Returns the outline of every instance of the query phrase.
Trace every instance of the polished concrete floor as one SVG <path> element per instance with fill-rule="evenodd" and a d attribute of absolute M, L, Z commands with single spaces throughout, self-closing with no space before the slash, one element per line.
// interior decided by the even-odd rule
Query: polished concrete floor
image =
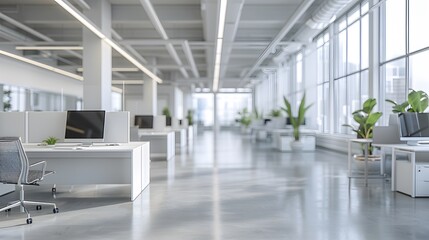
<path fill-rule="evenodd" d="M 354 179 L 350 182 L 346 174 L 346 155 L 321 149 L 310 153 L 283 153 L 272 150 L 268 143 L 254 142 L 248 137 L 232 132 L 221 132 L 215 139 L 211 132 L 205 132 L 197 137 L 192 148 L 184 149 L 171 161 L 151 161 L 151 185 L 133 202 L 128 202 L 126 189 L 122 186 L 58 186 L 58 191 L 53 197 L 49 186 L 33 187 L 26 192 L 27 199 L 55 201 L 60 209 L 60 214 L 51 214 L 52 209 L 33 210 L 33 224 L 25 225 L 25 215 L 15 210 L 9 213 L 0 213 L 0 240 L 24 239 L 51 240 L 82 239 L 152 239 L 156 240 L 171 239 L 220 239 L 321 239 L 325 240 L 348 239 L 429 239 L 429 198 L 414 198 L 390 191 L 390 182 L 380 179 L 372 179 L 366 188 L 362 180 Z M 11 194 L 0 198 L 1 205 L 15 197 Z"/>

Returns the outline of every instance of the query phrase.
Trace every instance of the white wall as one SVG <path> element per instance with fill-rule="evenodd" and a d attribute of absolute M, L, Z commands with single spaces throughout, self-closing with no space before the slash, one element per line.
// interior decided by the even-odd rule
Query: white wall
<path fill-rule="evenodd" d="M 158 114 L 162 116 L 162 109 L 166 106 L 168 107 L 172 116 L 178 118 L 178 119 L 182 119 L 184 115 L 183 114 L 184 109 L 183 108 L 183 92 L 177 86 L 167 85 L 159 85 L 158 88 L 158 99 L 157 97 L 158 105 Z"/>
<path fill-rule="evenodd" d="M 0 56 L 0 83 L 5 84 L 24 87 L 31 89 L 37 89 L 52 92 L 61 93 L 62 90 L 64 94 L 76 96 L 82 98 L 83 94 L 83 86 L 82 82 L 66 76 L 34 66 L 30 64 L 18 61 L 14 59 L 1 55 Z"/>

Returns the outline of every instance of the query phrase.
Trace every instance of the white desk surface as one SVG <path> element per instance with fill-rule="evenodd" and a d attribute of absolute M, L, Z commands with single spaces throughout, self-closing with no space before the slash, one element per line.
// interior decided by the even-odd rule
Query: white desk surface
<path fill-rule="evenodd" d="M 293 128 L 285 128 L 283 129 L 272 129 L 268 131 L 271 131 L 273 133 L 293 133 Z M 315 134 L 319 131 L 316 130 L 306 129 L 300 129 L 300 134 Z"/>
<path fill-rule="evenodd" d="M 109 146 L 105 143 L 95 144 L 89 147 L 81 147 L 80 145 L 71 143 L 62 143 L 55 146 L 54 147 L 50 146 L 39 146 L 35 143 L 31 143 L 23 144 L 23 146 L 26 152 L 77 152 L 75 151 L 84 152 L 127 152 L 145 144 L 148 144 L 148 142 L 131 142 L 129 143 L 120 143 L 119 146 Z"/>
<path fill-rule="evenodd" d="M 172 130 L 158 131 L 156 131 L 143 129 L 139 129 L 138 132 L 139 136 L 165 136 L 175 131 Z"/>
<path fill-rule="evenodd" d="M 389 148 L 402 150 L 418 152 L 429 152 L 429 144 L 420 145 L 416 146 L 412 146 L 405 144 L 377 144 L 373 143 L 372 145 L 378 147 L 387 147 Z"/>
<path fill-rule="evenodd" d="M 348 140 L 351 142 L 360 143 L 371 143 L 374 141 L 371 139 L 357 138 L 353 138 Z"/>

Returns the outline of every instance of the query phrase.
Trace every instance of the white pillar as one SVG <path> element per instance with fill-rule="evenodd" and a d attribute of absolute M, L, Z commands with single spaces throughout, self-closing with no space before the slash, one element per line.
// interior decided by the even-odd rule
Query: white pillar
<path fill-rule="evenodd" d="M 111 82 L 112 54 L 110 46 L 86 28 L 83 28 L 83 75 L 84 79 L 83 90 L 83 109 L 96 109 L 111 110 Z M 109 1 L 88 1 L 91 7 L 90 11 L 85 9 L 84 14 L 94 22 L 106 36 L 111 37 L 111 6 Z"/>
<path fill-rule="evenodd" d="M 0 101 L 1 99 L 0 106 L 0 112 L 3 111 L 4 111 L 4 89 L 3 91 L 4 87 L 3 89 L 4 85 L 2 84 L 0 84 Z"/>
<path fill-rule="evenodd" d="M 157 84 L 156 80 L 148 79 L 144 81 L 143 88 L 143 112 L 141 112 L 145 115 L 157 115 Z"/>
<path fill-rule="evenodd" d="M 217 93 L 213 93 L 214 101 L 214 114 L 213 112 L 214 120 L 213 128 L 214 136 L 216 137 L 218 133 L 220 128 L 218 118 L 218 104 Z"/>

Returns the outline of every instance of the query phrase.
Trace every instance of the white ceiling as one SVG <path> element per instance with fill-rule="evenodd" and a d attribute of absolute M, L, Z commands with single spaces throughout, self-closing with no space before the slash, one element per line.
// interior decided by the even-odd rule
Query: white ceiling
<path fill-rule="evenodd" d="M 166 82 L 174 82 L 183 86 L 211 87 L 213 76 L 214 51 L 217 27 L 218 0 L 152 0 L 148 1 L 153 7 L 169 39 L 164 40 L 151 21 L 142 4 L 145 0 L 110 0 L 112 7 L 112 28 L 117 35 L 113 34 L 113 38 L 138 59 L 148 61 L 144 65 L 153 70 Z M 270 60 L 293 41 L 302 41 L 296 33 L 304 27 L 306 21 L 318 8 L 324 0 L 315 0 L 309 8 L 292 27 L 259 66 L 254 66 L 264 51 L 275 38 L 304 0 L 229 0 L 227 11 L 221 70 L 220 87 L 243 87 L 248 81 L 242 77 L 256 75 L 262 67 L 271 64 Z M 42 34 L 43 38 L 6 21 L 0 18 L 0 47 L 8 45 L 75 45 L 82 46 L 82 25 L 52 0 L 0 0 L 0 13 Z M 81 51 L 52 51 L 48 52 L 26 51 L 26 56 L 42 61 L 46 57 L 53 58 L 61 68 L 77 74 L 77 69 L 82 67 Z M 143 72 L 113 72 L 112 79 L 142 79 Z M 113 68 L 134 66 L 115 52 L 112 61 Z M 82 11 L 82 2 L 91 5 L 92 0 L 68 0 Z M 179 61 L 173 59 L 171 51 L 167 50 L 167 44 L 171 44 L 179 57 Z M 255 71 L 249 72 L 253 67 Z"/>

